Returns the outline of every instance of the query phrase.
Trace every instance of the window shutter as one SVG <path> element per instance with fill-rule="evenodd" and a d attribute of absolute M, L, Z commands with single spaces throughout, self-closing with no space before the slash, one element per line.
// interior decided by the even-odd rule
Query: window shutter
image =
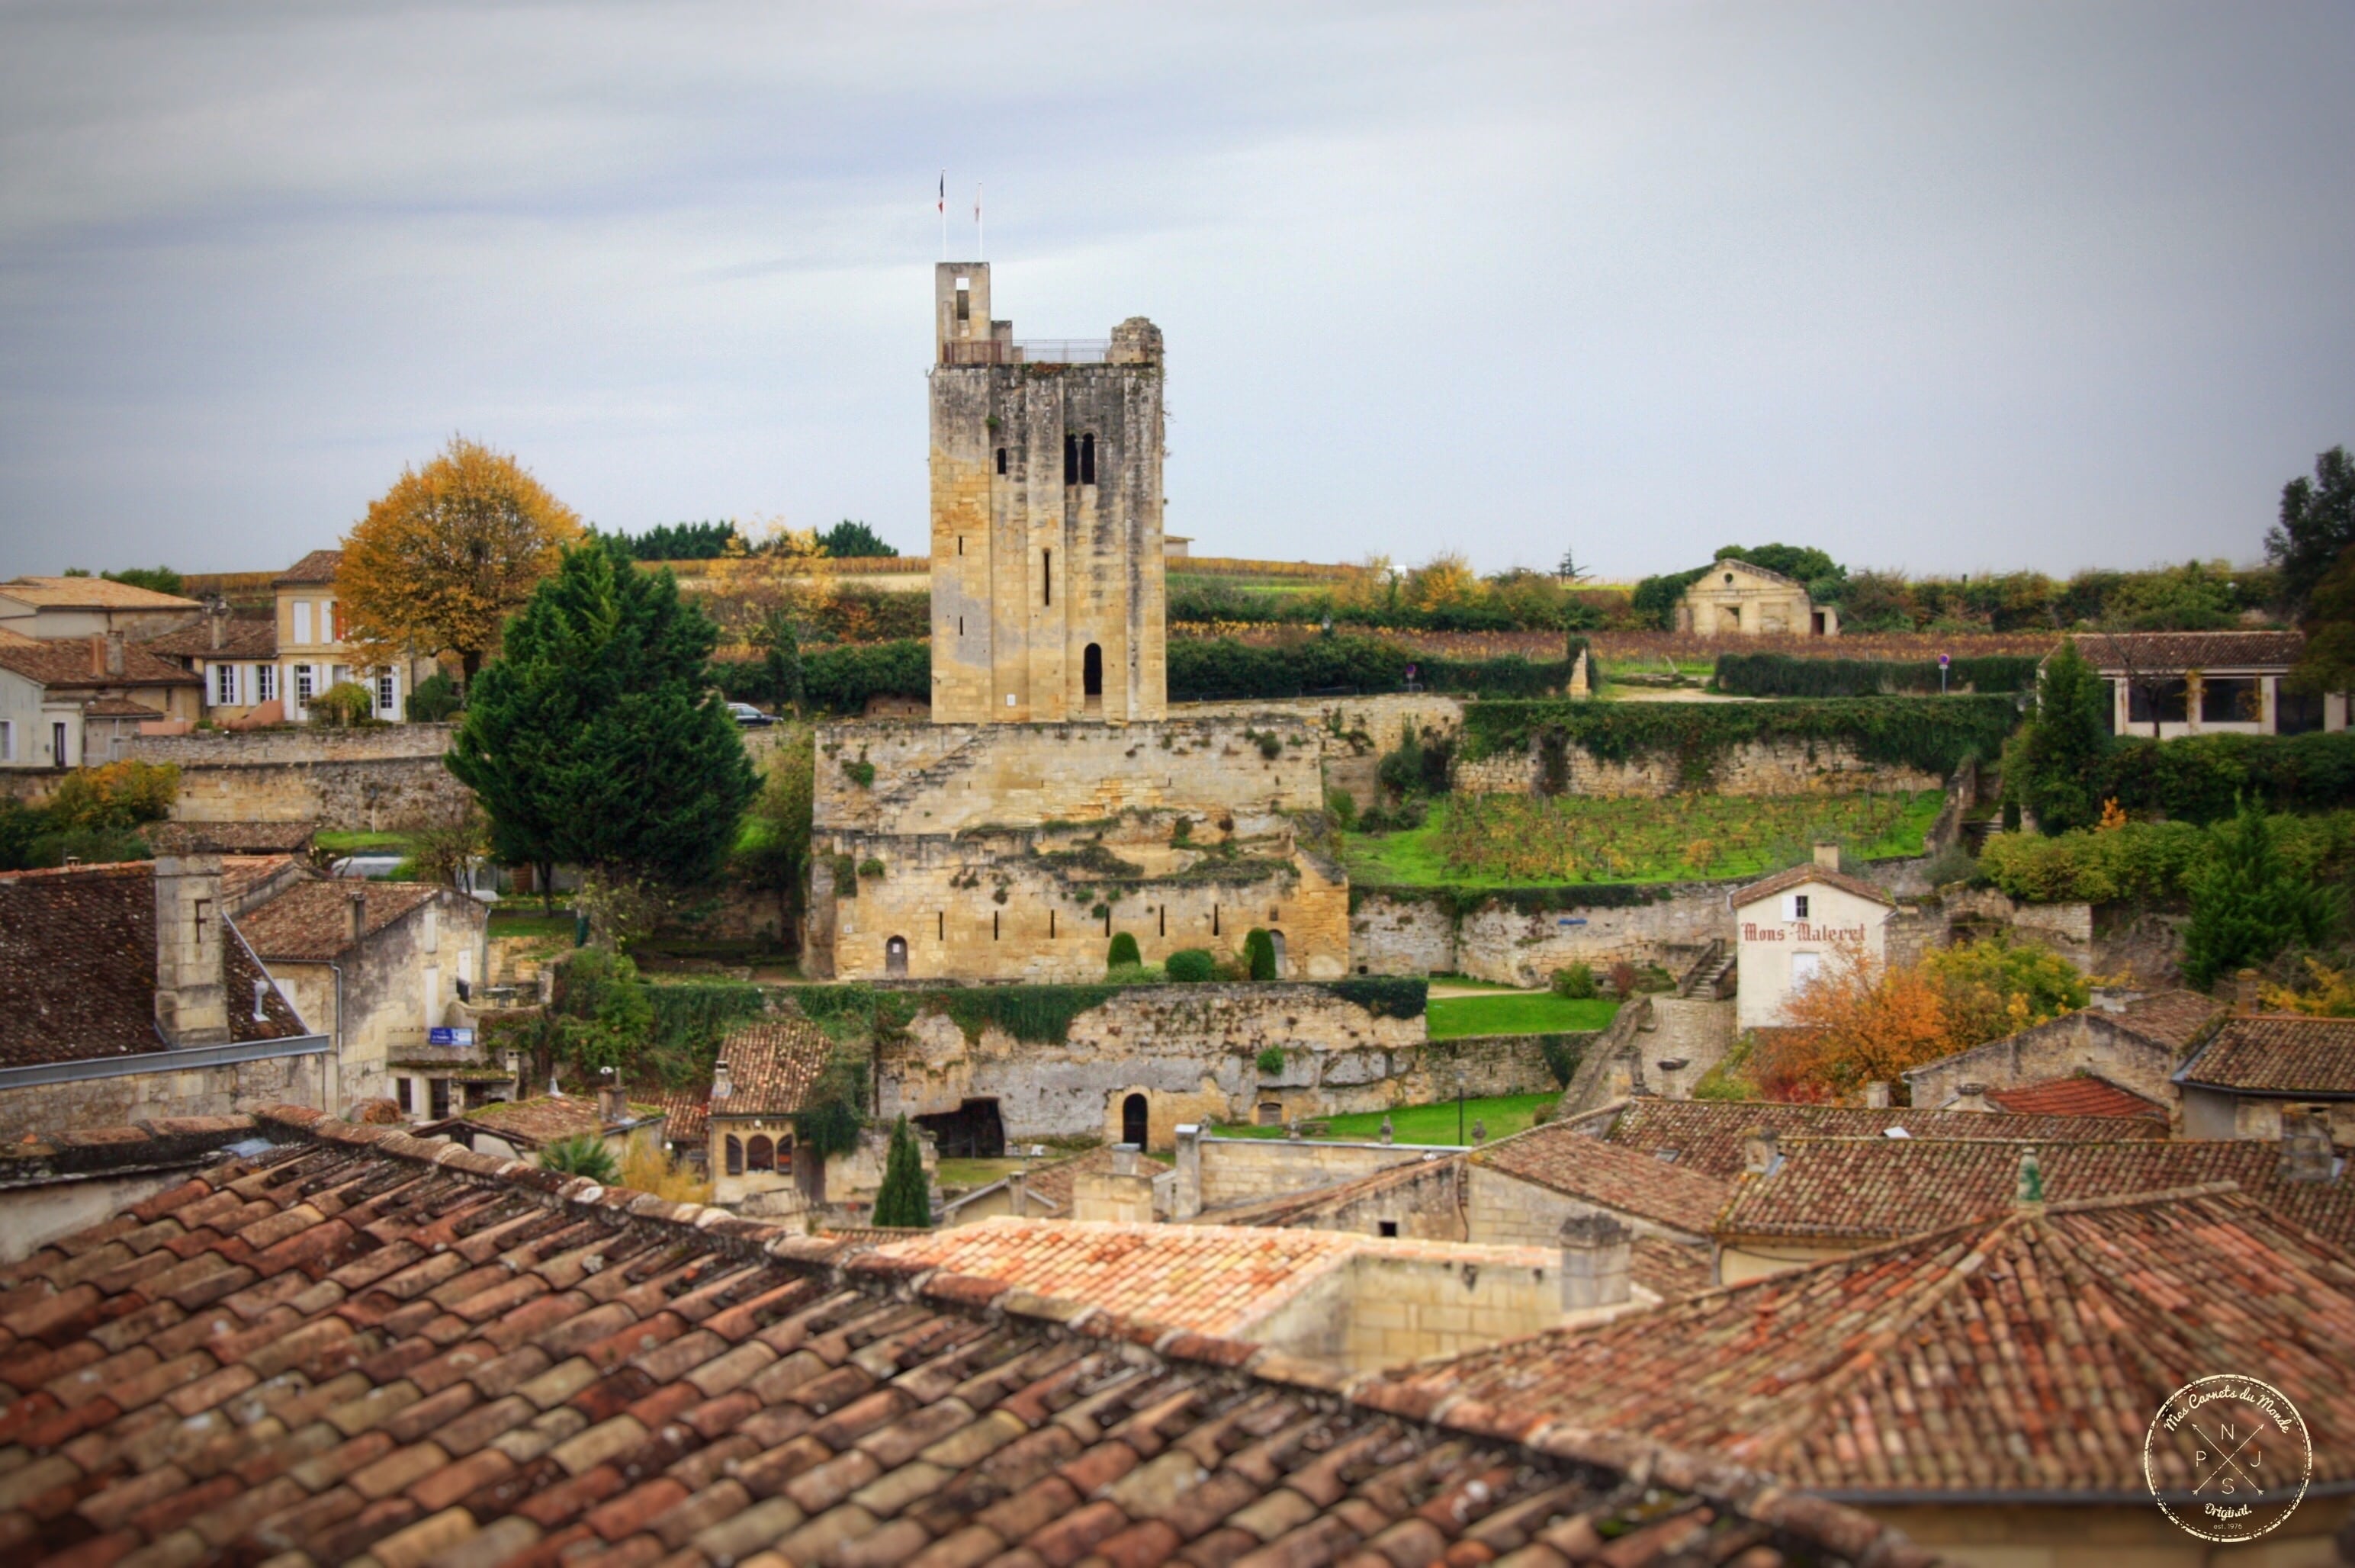
<path fill-rule="evenodd" d="M 1782 917 L 1785 922 L 1794 921 L 1797 918 L 1796 912 L 1796 895 L 1787 893 L 1782 896 Z"/>

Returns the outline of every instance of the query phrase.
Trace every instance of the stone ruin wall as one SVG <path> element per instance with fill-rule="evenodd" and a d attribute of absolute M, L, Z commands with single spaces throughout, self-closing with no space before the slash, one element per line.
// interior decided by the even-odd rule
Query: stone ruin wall
<path fill-rule="evenodd" d="M 1464 705 L 1459 698 L 1435 694 L 1388 694 L 1362 697 L 1191 703 L 1174 710 L 1189 719 L 1235 719 L 1264 728 L 1263 720 L 1283 719 L 1305 723 L 1316 734 L 1321 748 L 1325 787 L 1348 791 L 1360 810 L 1378 805 L 1376 773 L 1381 757 L 1400 747 L 1410 724 L 1421 737 L 1454 736 L 1461 733 Z"/>
<path fill-rule="evenodd" d="M 182 783 L 173 819 L 192 822 L 305 822 L 329 831 L 376 831 L 449 814 L 471 798 L 471 792 L 448 773 L 442 761 L 454 731 L 448 724 L 393 724 L 348 730 L 304 728 L 138 737 L 127 744 L 126 754 L 143 762 L 178 765 Z"/>
<path fill-rule="evenodd" d="M 1742 742 L 1721 752 L 1711 773 L 1710 791 L 1722 795 L 1774 796 L 1879 791 L 1914 792 L 1942 788 L 1946 781 L 1924 770 L 1867 761 L 1849 743 L 1785 740 Z M 1600 762 L 1573 740 L 1564 748 L 1568 776 L 1563 794 L 1604 797 L 1661 797 L 1686 791 L 1678 759 L 1672 754 L 1645 755 L 1620 762 Z M 1536 794 L 1542 782 L 1542 761 L 1534 740 L 1525 749 L 1456 763 L 1452 785 L 1458 794 Z"/>
<path fill-rule="evenodd" d="M 1532 1040 L 1430 1042 L 1423 1018 L 1385 1018 L 1316 986 L 1215 984 L 1130 988 L 1075 1019 L 1063 1042 L 1020 1042 L 993 1026 L 969 1042 L 956 1021 L 937 1012 L 918 1018 L 903 1043 L 884 1048 L 879 1066 L 880 1115 L 950 1114 L 969 1099 L 995 1100 L 1010 1140 L 1082 1136 L 1119 1139 L 1123 1104 L 1134 1093 L 1147 1097 L 1149 1147 L 1172 1148 L 1178 1125 L 1247 1121 L 1263 1102 L 1281 1104 L 1285 1119 L 1385 1110 L 1453 1093 L 1455 1065 L 1463 1061 L 1476 1093 L 1530 1093 L 1551 1085 Z M 1282 1072 L 1263 1074 L 1257 1055 L 1271 1045 L 1286 1052 Z"/>

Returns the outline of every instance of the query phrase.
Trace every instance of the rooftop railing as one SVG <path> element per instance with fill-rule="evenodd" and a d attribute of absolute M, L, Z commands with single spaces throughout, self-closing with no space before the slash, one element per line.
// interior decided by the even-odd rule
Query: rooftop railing
<path fill-rule="evenodd" d="M 1103 364 L 1108 360 L 1110 339 L 1037 339 L 1008 342 L 991 340 L 954 341 L 942 345 L 942 364 L 953 366 L 985 366 L 1023 364 Z"/>

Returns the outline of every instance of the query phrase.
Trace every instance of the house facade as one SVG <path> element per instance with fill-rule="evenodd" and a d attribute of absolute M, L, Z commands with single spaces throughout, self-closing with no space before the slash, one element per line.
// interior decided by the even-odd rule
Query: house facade
<path fill-rule="evenodd" d="M 829 1039 L 805 1019 L 773 1018 L 731 1033 L 720 1046 L 707 1111 L 708 1171 L 714 1184 L 714 1202 L 755 1212 L 796 1212 L 825 1194 L 823 1169 L 801 1149 L 794 1117 L 807 1107 L 832 1050 Z"/>
<path fill-rule="evenodd" d="M 1689 586 L 1674 609 L 1672 630 L 1707 636 L 1776 635 L 1837 636 L 1839 626 L 1837 608 L 1814 604 L 1804 582 L 1728 555 L 1718 560 L 1702 576 Z"/>
<path fill-rule="evenodd" d="M 372 717 L 387 721 L 402 721 L 413 681 L 432 671 L 432 660 L 403 660 L 390 666 L 363 665 L 345 638 L 346 624 L 335 586 L 343 551 L 336 549 L 311 551 L 274 581 L 276 694 L 287 720 L 305 720 L 315 699 L 334 686 L 348 682 L 361 685 L 369 692 Z"/>
<path fill-rule="evenodd" d="M 2289 689 L 2286 678 L 2303 653 L 2304 635 L 2291 631 L 2230 631 L 2226 632 L 2085 633 L 2073 635 L 2073 645 L 2110 686 L 2110 729 L 2115 734 L 2167 739 L 2206 733 L 2293 734 L 2347 729 L 2350 701 L 2348 693 L 2302 693 Z"/>
<path fill-rule="evenodd" d="M 202 716 L 228 729 L 284 720 L 283 676 L 280 667 L 276 620 L 232 616 L 225 613 L 208 613 L 196 624 L 151 638 L 141 645 L 151 655 L 176 662 L 198 679 Z"/>
<path fill-rule="evenodd" d="M 200 713 L 197 678 L 177 665 L 149 653 L 121 631 L 42 640 L 0 633 L 0 769 L 28 771 L 102 765 L 122 756 L 142 725 L 169 719 L 193 721 Z"/>
<path fill-rule="evenodd" d="M 203 606 L 196 600 L 94 577 L 22 576 L 0 583 L 0 629 L 40 640 L 77 639 L 119 634 L 136 639 L 189 624 L 202 613 Z"/>
<path fill-rule="evenodd" d="M 1875 964 L 1886 961 L 1888 922 L 1895 911 L 1894 901 L 1874 885 L 1839 871 L 1838 846 L 1817 845 L 1814 863 L 1791 869 L 1732 893 L 1739 982 L 1736 1028 L 1744 1030 L 1784 1024 L 1787 1001 L 1844 953 L 1860 953 Z"/>
<path fill-rule="evenodd" d="M 2339 1149 L 2355 1149 L 2355 1019 L 2261 1014 L 2234 1016 L 2221 1023 L 2205 1044 L 2173 1076 L 2173 1084 L 2180 1092 L 2183 1135 L 2193 1139 L 2280 1139 L 2295 1113 L 2305 1112 L 2327 1127 L 2331 1143 Z"/>

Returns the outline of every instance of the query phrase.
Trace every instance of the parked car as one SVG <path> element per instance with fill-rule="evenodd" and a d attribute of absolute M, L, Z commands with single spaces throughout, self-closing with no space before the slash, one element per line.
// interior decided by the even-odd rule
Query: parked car
<path fill-rule="evenodd" d="M 730 713 L 741 727 L 759 727 L 772 725 L 777 721 L 773 716 L 762 711 L 751 704 L 739 701 L 731 701 L 727 704 Z"/>

